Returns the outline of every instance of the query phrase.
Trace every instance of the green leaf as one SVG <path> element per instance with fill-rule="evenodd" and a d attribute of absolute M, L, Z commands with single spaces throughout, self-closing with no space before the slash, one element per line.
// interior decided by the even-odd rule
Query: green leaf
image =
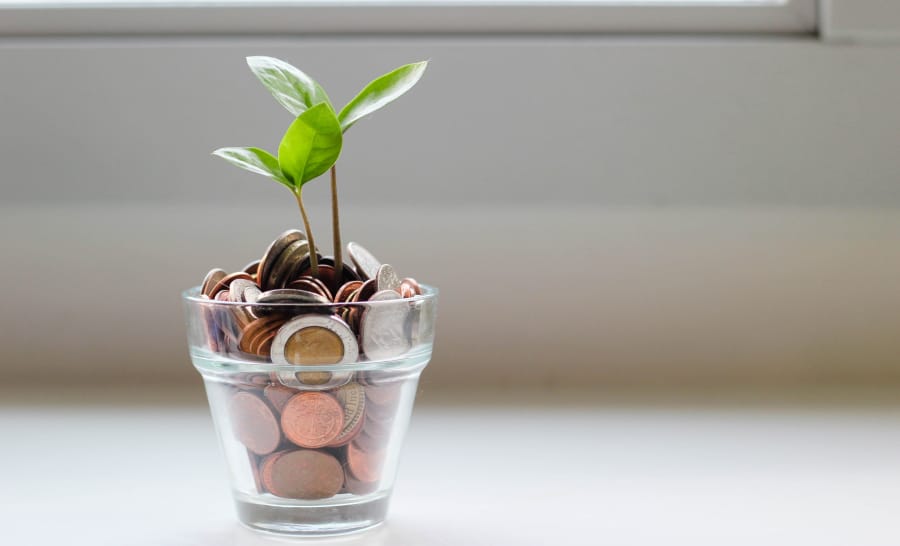
<path fill-rule="evenodd" d="M 215 150 L 212 154 L 222 158 L 234 165 L 254 173 L 270 177 L 283 184 L 291 188 L 291 184 L 285 176 L 280 167 L 278 161 L 273 155 L 266 151 L 255 147 L 228 147 Z"/>
<path fill-rule="evenodd" d="M 343 131 L 347 130 L 357 121 L 363 117 L 385 106 L 411 89 L 419 81 L 427 66 L 428 60 L 416 63 L 405 65 L 379 77 L 371 82 L 352 100 L 342 109 L 338 117 Z"/>
<path fill-rule="evenodd" d="M 288 63 L 276 58 L 261 56 L 246 57 L 248 65 L 255 75 L 272 94 L 277 101 L 295 116 L 322 102 L 331 102 L 322 87 L 306 74 Z"/>
<path fill-rule="evenodd" d="M 342 129 L 334 111 L 329 103 L 322 103 L 308 109 L 296 118 L 284 135 L 278 149 L 278 160 L 281 170 L 297 189 L 310 180 L 326 172 L 338 159 L 342 145 Z"/>

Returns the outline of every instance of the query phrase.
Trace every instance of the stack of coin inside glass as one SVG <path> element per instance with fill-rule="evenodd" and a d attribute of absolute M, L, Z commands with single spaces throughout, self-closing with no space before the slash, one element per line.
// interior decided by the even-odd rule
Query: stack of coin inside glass
<path fill-rule="evenodd" d="M 260 260 L 247 265 L 242 271 L 229 274 L 219 268 L 209 272 L 201 285 L 201 298 L 239 305 L 211 306 L 205 314 L 207 344 L 212 352 L 239 359 L 281 365 L 280 371 L 269 373 L 247 373 L 225 386 L 230 427 L 235 439 L 246 448 L 257 491 L 287 498 L 314 500 L 331 497 L 339 493 L 364 494 L 375 490 L 380 479 L 387 445 L 402 385 L 374 372 L 309 371 L 308 367 L 398 358 L 415 345 L 417 315 L 404 300 L 422 294 L 419 284 L 411 278 L 401 279 L 390 265 L 381 263 L 359 244 L 350 243 L 346 250 L 354 265 L 344 264 L 339 275 L 332 257 L 319 258 L 318 275 L 313 276 L 308 243 L 302 231 L 289 230 L 273 241 Z M 283 371 L 288 365 L 304 365 L 306 372 Z"/>

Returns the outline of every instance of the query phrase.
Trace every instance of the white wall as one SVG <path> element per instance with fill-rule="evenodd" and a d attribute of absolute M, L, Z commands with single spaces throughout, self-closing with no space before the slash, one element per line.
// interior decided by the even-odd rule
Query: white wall
<path fill-rule="evenodd" d="M 242 65 L 246 54 L 271 54 L 291 60 L 317 77 L 340 103 L 371 77 L 409 60 L 432 58 L 428 75 L 410 95 L 351 130 L 340 164 L 346 240 L 359 240 L 406 273 L 442 288 L 436 359 L 427 376 L 432 385 L 500 383 L 632 383 L 876 381 L 900 379 L 900 297 L 894 283 L 900 276 L 900 138 L 900 46 L 833 46 L 810 39 L 696 38 L 288 38 L 6 39 L 0 45 L 0 252 L 3 258 L 2 367 L 9 378 L 88 381 L 91 373 L 165 381 L 190 375 L 177 293 L 215 265 L 236 269 L 260 253 L 271 238 L 299 220 L 287 192 L 270 181 L 238 171 L 207 156 L 217 146 L 250 144 L 274 148 L 288 119 Z M 314 218 L 322 241 L 328 241 L 325 184 L 311 188 Z"/>

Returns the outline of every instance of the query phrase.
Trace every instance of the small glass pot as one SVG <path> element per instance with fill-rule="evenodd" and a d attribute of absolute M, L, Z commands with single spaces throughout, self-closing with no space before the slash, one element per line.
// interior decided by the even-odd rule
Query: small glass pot
<path fill-rule="evenodd" d="M 240 522 L 256 530 L 295 535 L 332 535 L 362 530 L 382 523 L 385 519 L 402 443 L 408 425 L 420 374 L 431 358 L 438 290 L 423 284 L 421 296 L 356 303 L 238 303 L 207 299 L 195 288 L 183 293 L 191 360 L 203 378 L 214 423 L 227 463 Z"/>

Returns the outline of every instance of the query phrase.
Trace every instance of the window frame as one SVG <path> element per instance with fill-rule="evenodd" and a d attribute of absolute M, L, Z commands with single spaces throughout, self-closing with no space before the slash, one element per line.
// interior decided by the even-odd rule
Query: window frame
<path fill-rule="evenodd" d="M 247 0 L 174 3 L 96 3 L 0 4 L 0 36 L 187 35 L 413 35 L 458 34 L 730 34 L 813 35 L 818 32 L 818 0 L 690 2 L 676 3 L 651 0 L 645 4 L 609 1 L 591 2 L 567 0 L 505 1 L 441 0 L 437 2 L 392 0 L 334 2 L 300 0 L 253 3 Z"/>

